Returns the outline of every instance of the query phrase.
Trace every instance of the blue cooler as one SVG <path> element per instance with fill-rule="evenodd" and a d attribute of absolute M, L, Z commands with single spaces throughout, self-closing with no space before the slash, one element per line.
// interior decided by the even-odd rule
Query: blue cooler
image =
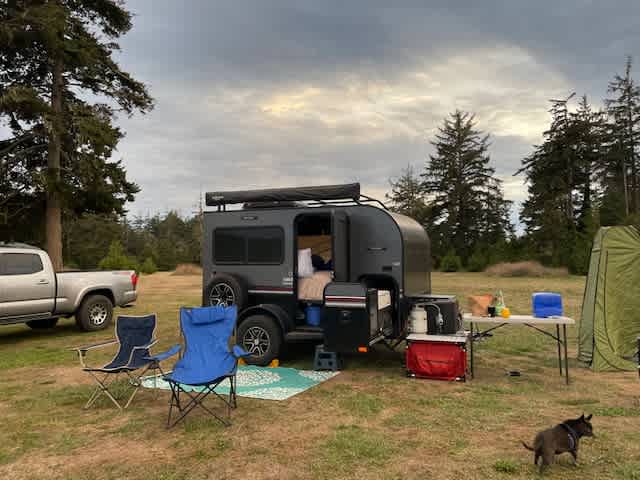
<path fill-rule="evenodd" d="M 313 326 L 320 326 L 321 320 L 321 316 L 322 308 L 319 306 L 308 305 L 305 310 L 306 324 Z"/>
<path fill-rule="evenodd" d="M 537 292 L 532 295 L 532 304 L 534 317 L 543 318 L 554 316 L 563 316 L 562 296 L 558 293 L 544 292 Z"/>

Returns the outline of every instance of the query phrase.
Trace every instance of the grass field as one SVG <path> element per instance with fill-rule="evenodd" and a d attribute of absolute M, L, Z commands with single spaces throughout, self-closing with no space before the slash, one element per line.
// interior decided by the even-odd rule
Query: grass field
<path fill-rule="evenodd" d="M 168 396 L 143 390 L 128 411 L 121 414 L 105 401 L 88 411 L 81 409 L 92 388 L 68 347 L 110 338 L 113 332 L 81 333 L 66 319 L 55 330 L 35 332 L 22 325 L 0 328 L 0 472 L 3 478 L 140 479 L 277 479 L 338 478 L 413 479 L 530 478 L 535 475 L 531 453 L 521 448 L 520 439 L 530 442 L 535 432 L 573 416 L 592 411 L 596 438 L 582 441 L 578 467 L 563 455 L 545 478 L 640 479 L 640 383 L 635 373 L 595 374 L 572 363 L 572 385 L 565 387 L 555 364 L 555 345 L 550 339 L 519 327 L 507 327 L 494 337 L 478 344 L 476 379 L 465 384 L 407 379 L 401 364 L 401 355 L 379 349 L 366 358 L 350 360 L 341 375 L 283 403 L 239 398 L 231 427 L 225 428 L 197 414 L 181 426 L 167 432 L 164 427 Z M 569 315 L 578 318 L 585 278 L 486 278 L 481 274 L 433 274 L 433 292 L 458 294 L 463 302 L 467 294 L 491 292 L 501 287 L 512 312 L 528 313 L 531 292 L 538 290 L 561 291 Z M 160 349 L 178 341 L 178 307 L 200 302 L 200 277 L 160 273 L 141 278 L 139 302 L 126 313 L 157 312 L 160 320 Z M 298 347 L 282 360 L 282 364 L 310 368 L 313 346 Z M 570 356 L 576 358 L 576 330 L 570 329 Z M 522 370 L 523 377 L 507 377 L 505 371 L 514 367 Z M 106 354 L 89 357 L 99 363 L 106 359 Z"/>

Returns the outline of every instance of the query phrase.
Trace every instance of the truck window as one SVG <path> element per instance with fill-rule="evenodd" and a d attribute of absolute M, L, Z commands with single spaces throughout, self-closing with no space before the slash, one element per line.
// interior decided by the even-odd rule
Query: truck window
<path fill-rule="evenodd" d="M 215 264 L 279 264 L 283 262 L 284 234 L 282 229 L 278 227 L 256 227 L 254 228 L 219 228 L 214 231 L 214 243 L 213 248 Z"/>
<path fill-rule="evenodd" d="M 43 265 L 39 255 L 35 254 L 15 253 L 7 253 L 3 254 L 0 254 L 0 275 L 20 275 L 37 273 L 43 270 Z"/>

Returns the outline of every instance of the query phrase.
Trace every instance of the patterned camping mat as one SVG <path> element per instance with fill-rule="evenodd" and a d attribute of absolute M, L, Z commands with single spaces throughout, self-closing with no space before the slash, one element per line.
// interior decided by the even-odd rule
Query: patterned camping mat
<path fill-rule="evenodd" d="M 279 367 L 274 368 L 250 366 L 238 366 L 236 390 L 238 396 L 260 399 L 273 400 L 285 400 L 335 376 L 340 372 L 298 370 L 293 368 Z M 156 388 L 166 390 L 170 389 L 169 384 L 163 380 L 161 375 L 142 377 L 142 386 L 146 388 Z M 229 394 L 229 381 L 225 380 L 214 390 L 220 394 Z M 203 387 L 190 387 L 184 386 L 185 390 L 197 391 Z"/>

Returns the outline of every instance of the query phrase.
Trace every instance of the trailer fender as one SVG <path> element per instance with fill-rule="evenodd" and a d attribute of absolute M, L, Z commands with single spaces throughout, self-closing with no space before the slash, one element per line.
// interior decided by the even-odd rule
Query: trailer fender
<path fill-rule="evenodd" d="M 278 323 L 282 331 L 283 335 L 294 329 L 294 324 L 293 322 L 285 310 L 280 306 L 273 304 L 260 304 L 248 308 L 242 311 L 238 316 L 237 324 L 239 325 L 247 318 L 253 315 L 260 314 L 264 314 L 273 317 Z"/>

